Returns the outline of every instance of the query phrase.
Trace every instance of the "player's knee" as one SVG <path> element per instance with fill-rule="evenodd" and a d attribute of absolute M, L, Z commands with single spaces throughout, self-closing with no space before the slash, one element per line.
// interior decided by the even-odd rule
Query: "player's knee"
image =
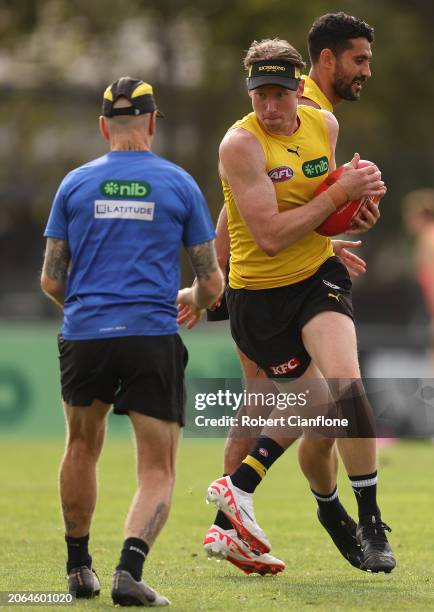
<path fill-rule="evenodd" d="M 84 434 L 81 432 L 69 432 L 66 451 L 78 459 L 86 459 L 97 460 L 100 454 L 103 442 L 104 436 L 103 432 L 99 432 L 94 435 Z"/>
<path fill-rule="evenodd" d="M 360 369 L 357 358 L 356 360 L 348 359 L 344 361 L 339 359 L 336 361 L 332 361 L 323 367 L 321 369 L 322 374 L 328 381 L 339 381 L 344 386 L 346 385 L 346 381 L 350 382 L 355 379 L 360 378 Z"/>
<path fill-rule="evenodd" d="M 138 465 L 138 475 L 139 483 L 146 482 L 148 486 L 159 486 L 164 485 L 168 487 L 173 488 L 176 476 L 176 470 L 174 462 L 157 460 L 154 463 L 148 462 Z"/>
<path fill-rule="evenodd" d="M 309 453 L 318 454 L 327 454 L 331 453 L 334 447 L 335 438 L 331 437 L 304 437 L 300 445 L 299 454 L 301 455 Z"/>
<path fill-rule="evenodd" d="M 345 434 L 349 437 L 372 438 L 376 437 L 376 431 L 374 414 L 368 398 L 361 380 L 354 380 L 338 393 L 333 393 L 336 400 L 336 407 L 340 418 L 345 419 L 348 423 Z"/>

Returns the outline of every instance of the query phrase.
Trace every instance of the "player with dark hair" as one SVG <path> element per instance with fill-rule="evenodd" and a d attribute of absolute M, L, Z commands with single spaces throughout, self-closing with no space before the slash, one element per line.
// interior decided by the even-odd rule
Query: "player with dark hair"
<path fill-rule="evenodd" d="M 337 59 L 343 52 L 352 48 L 364 39 L 371 44 L 374 40 L 374 29 L 364 21 L 343 12 L 325 14 L 318 18 L 313 24 L 308 34 L 308 47 L 310 59 L 312 65 L 317 64 L 324 49 L 329 49 Z M 348 98 L 341 94 L 341 99 L 355 99 L 354 97 Z"/>
<path fill-rule="evenodd" d="M 334 107 L 342 100 L 353 101 L 359 100 L 363 85 L 371 75 L 370 62 L 372 56 L 371 45 L 374 39 L 374 30 L 363 21 L 341 12 L 322 16 L 313 23 L 308 35 L 308 46 L 311 63 L 311 69 L 308 76 L 303 75 L 305 86 L 302 103 L 312 102 L 319 107 L 333 112 Z"/>
<path fill-rule="evenodd" d="M 214 246 L 214 231 L 205 200 L 196 183 L 184 170 L 151 152 L 158 112 L 151 85 L 123 76 L 104 91 L 100 131 L 111 147 L 109 153 L 70 172 L 63 180 L 54 199 L 45 234 L 47 242 L 41 280 L 42 290 L 64 310 L 64 321 L 58 341 L 62 392 L 67 429 L 66 447 L 60 470 L 60 491 L 67 549 L 68 590 L 78 597 L 92 598 L 100 593 L 100 582 L 93 569 L 88 547 L 89 533 L 97 496 L 96 466 L 104 441 L 107 417 L 113 403 L 115 414 L 129 415 L 136 437 L 138 486 L 125 523 L 125 538 L 119 563 L 113 576 L 112 597 L 115 604 L 125 605 L 165 606 L 171 602 L 141 581 L 143 564 L 169 513 L 175 474 L 176 452 L 180 429 L 184 423 L 184 370 L 187 360 L 187 352 L 178 334 L 176 301 L 196 310 L 213 303 L 223 288 L 221 273 L 217 265 Z M 182 243 L 186 248 L 196 274 L 195 286 L 179 291 L 179 248 Z"/>

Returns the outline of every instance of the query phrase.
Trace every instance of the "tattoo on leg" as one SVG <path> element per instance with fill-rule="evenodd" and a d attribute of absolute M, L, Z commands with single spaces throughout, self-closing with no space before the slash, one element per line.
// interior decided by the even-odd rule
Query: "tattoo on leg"
<path fill-rule="evenodd" d="M 72 521 L 70 521 L 65 515 L 64 517 L 65 531 L 68 536 L 72 535 L 72 531 L 77 527 L 77 524 Z"/>
<path fill-rule="evenodd" d="M 69 504 L 62 500 L 62 510 L 65 527 L 66 536 L 67 535 L 71 535 L 71 532 L 77 527 L 77 523 L 76 523 L 68 517 L 68 513 L 69 515 L 73 510 L 73 505 Z"/>
<path fill-rule="evenodd" d="M 141 538 L 150 546 L 154 541 L 157 535 L 164 523 L 166 519 L 168 511 L 168 508 L 165 502 L 160 502 L 157 506 L 155 510 L 154 514 L 144 528 L 140 535 L 140 539 Z"/>
<path fill-rule="evenodd" d="M 68 515 L 73 512 L 74 508 L 73 504 L 69 503 L 62 498 L 63 490 L 66 485 L 66 481 L 63 473 L 61 470 L 59 477 L 62 513 L 65 527 L 65 531 L 66 535 L 71 535 L 71 532 L 77 527 L 77 523 L 71 519 Z"/>

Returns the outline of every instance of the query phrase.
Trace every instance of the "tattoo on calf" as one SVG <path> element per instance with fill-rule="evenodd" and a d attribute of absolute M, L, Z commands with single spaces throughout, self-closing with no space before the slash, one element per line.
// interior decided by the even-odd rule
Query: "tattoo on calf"
<path fill-rule="evenodd" d="M 216 271 L 218 267 L 214 246 L 214 241 L 208 241 L 187 248 L 188 253 L 195 273 L 198 280 L 202 279 L 206 280 L 209 278 L 209 274 Z"/>
<path fill-rule="evenodd" d="M 70 520 L 65 516 L 64 517 L 65 531 L 66 535 L 71 535 L 72 532 L 77 526 L 78 525 L 74 522 Z"/>
<path fill-rule="evenodd" d="M 58 281 L 65 281 L 67 274 L 70 261 L 70 255 L 67 241 L 50 238 L 48 237 L 44 263 L 44 271 L 49 278 Z"/>
<path fill-rule="evenodd" d="M 66 503 L 66 502 L 62 501 L 62 511 L 64 520 L 65 528 L 66 535 L 71 535 L 71 533 L 77 526 L 78 525 L 67 516 L 73 509 L 72 505 Z"/>
<path fill-rule="evenodd" d="M 163 525 L 167 517 L 168 512 L 168 508 L 165 502 L 160 502 L 157 506 L 155 510 L 154 514 L 146 525 L 140 535 L 140 539 L 141 538 L 150 546 L 154 541 L 159 532 Z"/>

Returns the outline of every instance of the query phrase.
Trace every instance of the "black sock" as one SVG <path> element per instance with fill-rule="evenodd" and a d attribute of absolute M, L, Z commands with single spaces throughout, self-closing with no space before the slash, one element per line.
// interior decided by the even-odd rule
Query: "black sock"
<path fill-rule="evenodd" d="M 142 539 L 132 537 L 125 539 L 121 553 L 120 561 L 115 570 L 123 570 L 129 572 L 135 581 L 140 581 L 142 576 L 143 565 L 147 555 L 149 552 L 149 547 Z"/>
<path fill-rule="evenodd" d="M 233 529 L 233 525 L 232 524 L 223 512 L 219 510 L 216 515 L 214 522 L 214 524 L 224 530 L 228 530 Z M 227 476 L 230 474 L 226 473 L 223 473 L 223 477 Z"/>
<path fill-rule="evenodd" d="M 92 558 L 88 551 L 89 533 L 85 536 L 79 537 L 74 537 L 65 535 L 65 541 L 67 545 L 67 551 L 68 555 L 67 564 L 67 571 L 68 575 L 71 570 L 82 566 L 86 566 L 91 570 L 92 562 Z"/>
<path fill-rule="evenodd" d="M 331 523 L 339 521 L 340 518 L 346 516 L 346 512 L 339 499 L 337 489 L 337 485 L 329 495 L 318 493 L 311 489 L 312 493 L 316 499 L 321 516 L 326 523 Z"/>
<path fill-rule="evenodd" d="M 259 438 L 254 448 L 244 460 L 237 470 L 231 476 L 231 480 L 234 485 L 244 491 L 249 493 L 253 493 L 265 475 L 267 471 L 272 465 L 285 451 L 280 445 L 270 438 L 264 436 Z"/>
<path fill-rule="evenodd" d="M 349 476 L 355 495 L 358 506 L 358 510 L 359 518 L 364 517 L 372 517 L 372 515 L 376 515 L 380 516 L 380 511 L 376 503 L 377 481 L 377 470 L 371 474 L 355 476 Z"/>
<path fill-rule="evenodd" d="M 218 511 L 214 521 L 214 524 L 224 530 L 227 530 L 234 529 L 233 525 L 222 511 Z"/>

